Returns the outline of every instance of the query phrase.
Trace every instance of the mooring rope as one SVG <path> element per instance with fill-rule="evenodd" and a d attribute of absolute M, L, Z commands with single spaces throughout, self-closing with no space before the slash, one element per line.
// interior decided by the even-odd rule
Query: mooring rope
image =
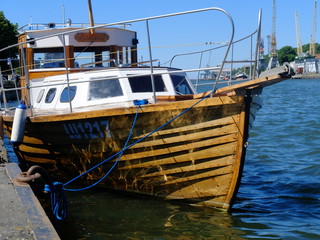
<path fill-rule="evenodd" d="M 134 128 L 137 120 L 138 114 L 140 107 L 140 105 L 138 105 L 137 109 L 132 125 L 130 132 L 128 136 L 125 144 L 123 148 L 119 153 L 119 155 L 117 159 L 106 174 L 100 179 L 96 182 L 86 187 L 78 189 L 73 189 L 65 188 L 66 187 L 62 188 L 67 191 L 79 191 L 86 190 L 95 186 L 107 177 L 117 164 L 122 156 L 125 150 L 127 150 L 127 146 L 129 141 L 130 140 L 133 133 Z M 62 185 L 65 186 L 74 181 L 80 177 L 97 168 L 97 165 L 92 168 L 91 168 L 82 174 L 78 176 L 64 184 Z M 109 158 L 101 162 L 99 166 L 102 164 L 113 158 Z"/>
<path fill-rule="evenodd" d="M 117 159 L 110 169 L 109 170 L 104 176 L 94 183 L 86 187 L 78 189 L 73 189 L 65 188 L 66 185 L 74 181 L 85 174 L 86 174 L 98 167 L 96 166 L 88 170 L 82 174 L 78 176 L 64 184 L 63 184 L 59 182 L 54 182 L 53 184 L 49 185 L 45 184 L 44 191 L 50 192 L 51 208 L 51 210 L 54 216 L 59 220 L 64 220 L 67 216 L 67 202 L 66 195 L 64 191 L 74 191 L 72 192 L 86 190 L 95 186 L 105 179 L 110 173 L 112 171 L 119 161 L 125 150 L 128 143 L 131 138 L 137 119 L 140 106 L 139 104 L 132 124 L 132 126 L 123 149 L 120 153 Z M 101 163 L 102 164 L 111 159 L 112 158 L 108 158 Z"/>
<path fill-rule="evenodd" d="M 214 93 L 216 88 L 215 88 L 191 106 L 180 113 L 165 123 L 143 137 L 128 146 L 127 146 L 132 135 L 137 119 L 139 111 L 141 107 L 142 102 L 137 104 L 138 105 L 137 109 L 132 125 L 131 129 L 125 144 L 122 150 L 114 154 L 108 158 L 94 166 L 88 170 L 74 178 L 63 184 L 59 182 L 56 182 L 52 185 L 45 185 L 45 191 L 49 191 L 51 195 L 51 205 L 52 211 L 58 220 L 64 220 L 67 216 L 67 205 L 66 196 L 64 190 L 74 192 L 79 191 L 86 190 L 95 186 L 105 179 L 111 172 L 118 163 L 120 159 L 124 152 L 133 146 L 141 142 L 153 134 L 166 126 L 184 114 L 189 111 L 195 106 L 207 98 L 213 93 Z M 73 189 L 64 187 L 81 177 L 87 174 L 91 171 L 97 168 L 117 156 L 119 156 L 115 162 L 104 176 L 96 182 L 86 187 L 78 189 Z"/>

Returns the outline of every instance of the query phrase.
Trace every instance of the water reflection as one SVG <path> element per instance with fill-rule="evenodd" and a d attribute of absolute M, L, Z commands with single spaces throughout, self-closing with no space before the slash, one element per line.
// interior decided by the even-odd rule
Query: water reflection
<path fill-rule="evenodd" d="M 143 198 L 135 196 L 125 196 L 121 194 L 112 192 L 107 192 L 102 189 L 96 189 L 79 193 L 71 193 L 68 195 L 69 211 L 69 217 L 63 222 L 57 224 L 57 229 L 62 239 L 179 239 L 183 240 L 194 239 L 245 239 L 241 237 L 246 233 L 233 227 L 242 224 L 238 219 L 233 219 L 231 214 L 217 210 L 193 207 L 186 204 L 180 204 L 164 201 L 157 199 Z"/>

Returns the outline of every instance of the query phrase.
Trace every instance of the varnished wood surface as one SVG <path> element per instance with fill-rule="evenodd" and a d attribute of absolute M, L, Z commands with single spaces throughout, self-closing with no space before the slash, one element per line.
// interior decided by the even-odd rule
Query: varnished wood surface
<path fill-rule="evenodd" d="M 235 195 L 243 160 L 243 144 L 245 117 L 245 105 L 243 96 L 222 96 L 205 99 L 189 111 L 171 123 L 125 151 L 117 166 L 105 182 L 106 186 L 120 190 L 156 196 L 167 199 L 183 199 L 200 205 L 229 208 Z M 128 135 L 137 107 L 101 111 L 50 116 L 36 116 L 28 119 L 25 132 L 24 142 L 15 148 L 21 161 L 52 164 L 52 170 L 61 168 L 78 174 L 83 172 L 122 149 Z M 194 104 L 197 100 L 187 100 L 176 102 L 142 106 L 139 111 L 138 118 L 130 144 L 142 138 L 155 129 Z M 108 122 L 109 136 L 106 129 L 92 133 L 99 137 L 90 139 L 85 133 L 80 134 L 80 128 L 87 125 L 93 126 L 98 121 Z M 110 167 L 117 158 L 111 160 L 88 175 L 89 180 L 99 179 Z M 12 122 L 8 118 L 3 117 L 6 133 L 10 136 Z M 78 138 L 70 138 L 66 132 L 66 127 L 69 132 L 77 132 Z"/>

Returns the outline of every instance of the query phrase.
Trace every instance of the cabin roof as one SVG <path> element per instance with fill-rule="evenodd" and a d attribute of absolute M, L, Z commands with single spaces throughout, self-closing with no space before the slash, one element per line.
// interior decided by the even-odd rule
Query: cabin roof
<path fill-rule="evenodd" d="M 24 32 L 19 35 L 19 39 L 21 39 L 21 41 L 41 38 L 52 34 L 52 36 L 45 39 L 42 39 L 33 43 L 28 44 L 30 48 L 42 48 L 63 47 L 63 42 L 62 35 L 58 36 L 57 35 L 65 32 L 65 39 L 64 39 L 66 46 L 86 46 L 90 43 L 90 46 L 109 46 L 113 45 L 122 46 L 127 46 L 125 47 L 133 46 L 133 39 L 136 39 L 136 32 L 131 30 L 113 27 L 112 28 L 100 27 L 96 28 L 94 34 L 91 34 L 88 29 L 80 30 L 83 28 L 52 28 L 36 30 L 31 29 Z"/>

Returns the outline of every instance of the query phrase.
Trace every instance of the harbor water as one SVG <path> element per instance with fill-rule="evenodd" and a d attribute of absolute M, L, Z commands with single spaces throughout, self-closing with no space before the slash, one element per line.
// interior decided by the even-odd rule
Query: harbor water
<path fill-rule="evenodd" d="M 176 239 L 186 240 L 193 239 L 295 239 L 320 239 L 320 122 L 319 118 L 320 104 L 320 79 L 293 79 L 265 88 L 262 95 L 264 104 L 262 109 L 258 112 L 250 135 L 243 177 L 235 205 L 230 213 L 218 210 L 194 207 L 184 204 L 134 196 L 111 192 L 107 192 L 97 187 L 92 189 L 81 192 L 67 193 L 68 203 L 68 216 L 66 220 L 53 222 L 62 239 Z M 13 154 L 9 149 L 9 153 L 13 159 Z"/>

